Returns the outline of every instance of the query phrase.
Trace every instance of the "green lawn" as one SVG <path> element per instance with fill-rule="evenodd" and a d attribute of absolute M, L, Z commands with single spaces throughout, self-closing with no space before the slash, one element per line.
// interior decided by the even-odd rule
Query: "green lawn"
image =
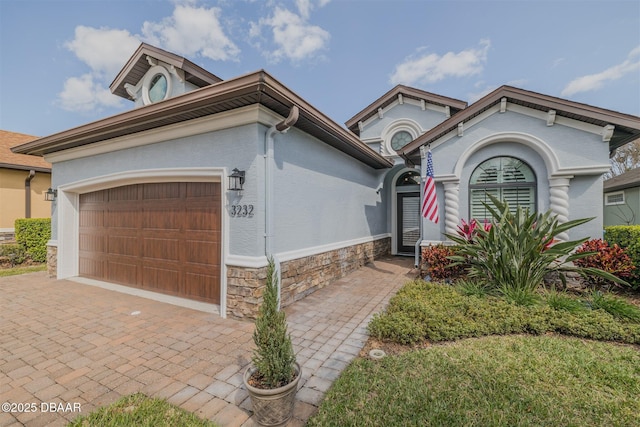
<path fill-rule="evenodd" d="M 170 404 L 166 400 L 149 398 L 143 394 L 137 393 L 122 398 L 112 405 L 101 408 L 91 414 L 80 417 L 67 425 L 71 427 L 122 427 L 126 426 L 147 427 L 216 427 L 214 423 L 200 419 L 195 415 Z"/>
<path fill-rule="evenodd" d="M 640 347 L 619 342 L 640 343 L 639 309 L 615 297 L 591 294 L 578 297 L 562 294 L 540 294 L 536 305 L 523 307 L 489 295 L 478 294 L 459 288 L 416 281 L 408 284 L 392 299 L 386 312 L 374 318 L 369 327 L 371 334 L 382 341 L 411 344 L 407 352 L 377 361 L 361 358 L 352 363 L 330 389 L 318 412 L 309 422 L 309 426 L 636 426 L 640 420 Z"/>
<path fill-rule="evenodd" d="M 47 267 L 45 263 L 40 265 L 38 265 L 23 267 L 16 267 L 4 269 L 0 269 L 0 277 L 3 277 L 23 274 L 42 271 L 46 271 Z"/>

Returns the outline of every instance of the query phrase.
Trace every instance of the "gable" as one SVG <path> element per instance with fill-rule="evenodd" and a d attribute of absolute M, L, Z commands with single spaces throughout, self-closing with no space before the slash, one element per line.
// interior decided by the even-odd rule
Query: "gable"
<path fill-rule="evenodd" d="M 598 135 L 603 142 L 607 143 L 609 152 L 640 137 L 640 117 L 620 113 L 541 94 L 507 86 L 502 86 L 451 118 L 426 133 L 402 149 L 399 154 L 407 160 L 416 164 L 420 161 L 419 152 L 421 146 L 429 145 L 443 138 L 454 134 L 463 135 L 467 129 L 498 111 L 502 113 L 509 111 L 521 113 L 535 118 L 550 127 L 557 124 L 583 130 L 594 135 Z"/>
<path fill-rule="evenodd" d="M 181 81 L 189 84 L 196 88 L 200 88 L 223 81 L 222 79 L 184 58 L 148 44 L 142 43 L 134 53 L 110 85 L 110 89 L 113 94 L 129 100 L 134 100 L 134 95 L 132 95 L 132 88 L 139 86 L 150 69 L 160 63 L 164 65 L 169 72 L 174 75 Z"/>
<path fill-rule="evenodd" d="M 450 117 L 467 106 L 466 102 L 413 88 L 402 85 L 398 85 L 393 88 L 350 119 L 345 124 L 349 130 L 359 136 L 363 129 L 366 123 L 371 123 L 378 116 L 380 119 L 387 112 L 395 106 L 405 104 L 419 106 L 422 111 L 429 109 L 443 113 L 445 117 Z"/>

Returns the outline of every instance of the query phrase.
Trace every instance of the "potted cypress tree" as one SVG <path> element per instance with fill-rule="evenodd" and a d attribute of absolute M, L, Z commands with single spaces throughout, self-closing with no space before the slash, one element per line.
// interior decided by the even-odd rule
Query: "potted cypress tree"
<path fill-rule="evenodd" d="M 260 307 L 255 323 L 255 329 L 253 339 L 256 346 L 252 358 L 252 362 L 246 370 L 243 376 L 243 380 L 251 398 L 253 410 L 256 421 L 262 425 L 269 426 L 283 425 L 291 418 L 298 384 L 301 376 L 301 369 L 296 360 L 290 335 L 287 330 L 285 312 L 278 310 L 278 286 L 274 260 L 270 257 L 267 268 L 266 287 L 263 296 L 263 302 Z"/>

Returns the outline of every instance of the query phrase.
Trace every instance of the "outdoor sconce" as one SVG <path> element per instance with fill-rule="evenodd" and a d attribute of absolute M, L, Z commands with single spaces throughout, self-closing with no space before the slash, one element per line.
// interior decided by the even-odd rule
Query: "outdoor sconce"
<path fill-rule="evenodd" d="M 234 168 L 229 176 L 229 190 L 236 191 L 243 191 L 243 185 L 245 181 L 245 171 L 241 171 L 236 168 Z"/>
<path fill-rule="evenodd" d="M 54 201 L 57 197 L 57 190 L 55 190 L 51 188 L 49 188 L 45 193 L 45 201 Z"/>

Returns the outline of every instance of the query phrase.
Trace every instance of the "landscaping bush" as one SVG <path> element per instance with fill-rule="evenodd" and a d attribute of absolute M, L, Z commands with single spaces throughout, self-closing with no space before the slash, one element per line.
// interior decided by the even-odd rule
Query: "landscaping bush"
<path fill-rule="evenodd" d="M 605 240 L 611 245 L 616 244 L 625 250 L 636 268 L 634 274 L 627 280 L 633 285 L 634 289 L 640 289 L 640 225 L 634 225 L 632 226 L 611 226 L 605 228 Z"/>
<path fill-rule="evenodd" d="M 15 235 L 17 243 L 22 245 L 33 261 L 40 262 L 46 262 L 47 244 L 51 237 L 51 220 L 48 218 L 29 218 L 27 219 L 19 219 L 15 221 Z"/>
<path fill-rule="evenodd" d="M 593 267 L 605 271 L 625 280 L 631 278 L 636 267 L 634 265 L 631 259 L 622 248 L 614 243 L 611 247 L 607 242 L 600 239 L 593 239 L 583 243 L 577 250 L 576 253 L 590 252 L 594 254 L 574 261 L 575 265 L 582 267 Z M 597 276 L 585 276 L 583 279 L 586 284 L 593 288 L 600 288 L 607 287 L 611 285 L 621 285 Z"/>
<path fill-rule="evenodd" d="M 525 333 L 539 335 L 552 332 L 592 339 L 616 341 L 640 345 L 640 320 L 637 307 L 608 296 L 582 301 L 565 294 L 554 293 L 537 295 L 538 301 L 547 300 L 546 304 L 523 306 L 511 303 L 502 298 L 492 297 L 465 296 L 456 287 L 426 282 L 419 280 L 407 284 L 391 299 L 385 312 L 374 315 L 368 327 L 371 336 L 384 341 L 391 341 L 403 344 L 416 344 L 427 340 L 435 342 L 490 335 L 520 334 Z"/>
<path fill-rule="evenodd" d="M 448 281 L 462 277 L 465 273 L 466 265 L 453 265 L 449 257 L 454 256 L 457 252 L 457 246 L 448 246 L 441 244 L 426 247 L 422 249 L 422 270 L 428 274 L 432 280 L 439 280 Z"/>
<path fill-rule="evenodd" d="M 587 252 L 573 253 L 576 248 L 588 239 L 587 238 L 572 241 L 558 242 L 556 237 L 570 229 L 590 221 L 590 219 L 578 219 L 560 223 L 552 211 L 530 214 L 528 210 L 519 206 L 513 213 L 507 204 L 487 193 L 493 205 L 484 204 L 492 216 L 491 226 L 474 228 L 475 235 L 469 240 L 466 236 L 447 234 L 445 235 L 459 245 L 456 255 L 449 257 L 457 265 L 468 265 L 468 273 L 469 277 L 493 284 L 500 293 L 513 301 L 525 304 L 532 304 L 532 295 L 548 273 L 557 272 L 562 282 L 566 285 L 565 272 L 577 272 L 583 274 L 596 275 L 615 282 L 623 282 L 611 274 L 595 268 L 574 266 L 571 262 L 592 254 Z"/>
<path fill-rule="evenodd" d="M 22 264 L 26 259 L 26 252 L 22 246 L 18 244 L 2 244 L 0 247 L 0 265 L 6 264 L 11 267 L 18 264 Z"/>

